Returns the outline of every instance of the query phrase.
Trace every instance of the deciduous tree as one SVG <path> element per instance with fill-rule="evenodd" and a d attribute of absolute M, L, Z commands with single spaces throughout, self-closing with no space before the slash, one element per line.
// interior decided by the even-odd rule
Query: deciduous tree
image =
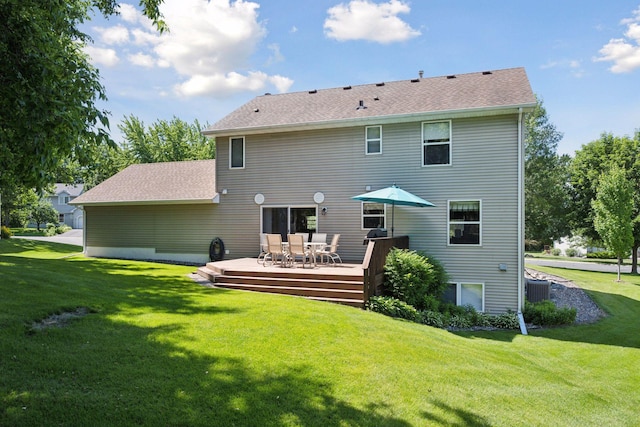
<path fill-rule="evenodd" d="M 625 171 L 627 179 L 633 183 L 633 212 L 630 219 L 633 229 L 632 262 L 632 273 L 637 273 L 637 254 L 640 243 L 640 185 L 640 132 L 636 131 L 633 139 L 628 136 L 618 137 L 610 133 L 603 133 L 599 139 L 584 145 L 576 153 L 570 167 L 572 200 L 570 214 L 570 221 L 573 229 L 577 230 L 582 235 L 591 240 L 598 240 L 600 237 L 594 226 L 595 213 L 592 207 L 592 201 L 596 198 L 598 186 L 603 173 L 617 166 Z"/>
<path fill-rule="evenodd" d="M 603 173 L 599 180 L 596 197 L 592 203 L 594 214 L 594 227 L 600 236 L 607 249 L 615 253 L 618 260 L 618 281 L 620 281 L 620 270 L 622 258 L 628 254 L 633 244 L 633 228 L 632 224 L 633 202 L 633 189 L 626 177 L 625 170 L 617 166 L 613 166 L 611 170 Z"/>
<path fill-rule="evenodd" d="M 538 99 L 535 109 L 527 118 L 525 124 L 526 128 L 525 149 L 525 237 L 529 240 L 535 240 L 544 243 L 549 243 L 565 235 L 569 234 L 570 230 L 566 219 L 569 203 L 569 196 L 567 192 L 569 156 L 557 155 L 557 145 L 563 136 L 550 121 L 542 101 Z"/>
<path fill-rule="evenodd" d="M 0 34 L 0 134 L 0 190 L 13 184 L 40 190 L 52 182 L 61 162 L 73 157 L 83 160 L 82 150 L 111 142 L 108 132 L 108 112 L 97 107 L 97 101 L 106 99 L 105 88 L 100 84 L 98 72 L 82 49 L 91 39 L 78 28 L 97 9 L 106 16 L 117 13 L 117 0 L 0 0 L 0 20 L 2 27 Z M 155 22 L 159 30 L 165 29 L 158 7 L 161 0 L 141 0 L 144 14 Z"/>

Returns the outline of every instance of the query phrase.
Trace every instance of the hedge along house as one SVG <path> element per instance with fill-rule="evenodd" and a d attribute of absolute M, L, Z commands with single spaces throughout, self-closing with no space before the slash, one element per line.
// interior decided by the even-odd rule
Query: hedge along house
<path fill-rule="evenodd" d="M 207 204 L 140 202 L 133 195 L 124 203 L 115 204 L 108 194 L 103 198 L 92 195 L 109 180 L 86 193 L 75 203 L 85 205 L 87 254 L 114 256 L 148 254 L 194 260 L 208 257 L 208 245 L 215 236 L 223 239 L 228 258 L 256 257 L 259 251 L 259 233 L 315 232 L 341 235 L 339 252 L 344 260 L 361 261 L 366 248 L 362 240 L 372 228 L 390 227 L 391 209 L 382 204 L 353 201 L 353 196 L 394 184 L 437 205 L 429 208 L 395 207 L 395 235 L 409 235 L 411 249 L 422 250 L 442 261 L 451 278 L 450 297 L 460 304 L 471 304 L 481 311 L 496 313 L 520 309 L 524 304 L 523 261 L 524 234 L 523 167 L 524 114 L 533 109 L 536 101 L 524 69 L 513 69 L 407 80 L 256 97 L 202 132 L 216 139 L 216 164 L 208 172 L 216 175 Z M 148 191 L 161 183 L 149 176 Z M 173 243 L 158 234 L 171 230 Z M 127 233 L 119 232 L 126 222 Z"/>

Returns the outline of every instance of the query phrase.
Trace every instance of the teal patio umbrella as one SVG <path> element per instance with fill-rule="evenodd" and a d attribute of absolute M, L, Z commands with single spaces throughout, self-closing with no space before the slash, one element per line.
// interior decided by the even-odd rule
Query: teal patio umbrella
<path fill-rule="evenodd" d="M 396 205 L 423 207 L 432 207 L 436 205 L 400 188 L 393 184 L 392 186 L 355 196 L 351 199 L 361 201 L 378 203 L 391 204 L 392 206 L 392 214 L 391 237 L 393 237 L 394 229 L 394 210 Z"/>

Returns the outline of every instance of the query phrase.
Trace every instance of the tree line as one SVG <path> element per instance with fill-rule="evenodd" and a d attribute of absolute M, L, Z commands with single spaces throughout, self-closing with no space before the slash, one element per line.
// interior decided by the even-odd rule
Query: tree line
<path fill-rule="evenodd" d="M 610 133 L 602 133 L 598 139 L 582 145 L 573 157 L 557 154 L 557 145 L 563 136 L 550 121 L 542 102 L 538 100 L 535 110 L 528 116 L 526 125 L 527 135 L 525 141 L 525 237 L 529 246 L 549 245 L 560 238 L 573 235 L 581 237 L 590 246 L 603 247 L 614 253 L 618 260 L 618 268 L 622 259 L 632 255 L 632 272 L 637 273 L 637 255 L 640 244 L 640 130 L 636 130 L 633 136 L 615 136 Z"/>

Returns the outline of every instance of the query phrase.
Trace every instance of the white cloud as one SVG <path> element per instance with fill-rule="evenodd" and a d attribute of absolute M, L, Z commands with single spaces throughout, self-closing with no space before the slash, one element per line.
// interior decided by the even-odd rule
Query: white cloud
<path fill-rule="evenodd" d="M 151 71 L 155 68 L 173 68 L 179 76 L 180 82 L 172 86 L 174 93 L 181 96 L 205 96 L 224 97 L 241 92 L 267 90 L 287 91 L 293 83 L 291 79 L 278 75 L 269 75 L 262 71 L 253 69 L 252 61 L 257 49 L 269 49 L 266 66 L 284 60 L 278 44 L 273 43 L 264 47 L 262 43 L 267 33 L 264 22 L 258 19 L 259 4 L 249 0 L 164 0 L 160 5 L 160 10 L 170 31 L 159 34 L 150 20 L 143 15 L 137 7 L 127 3 L 120 4 L 120 24 L 110 27 L 92 28 L 97 39 L 96 46 L 86 50 L 94 59 L 94 63 L 112 66 L 119 61 L 118 54 L 126 58 L 130 64 L 147 68 Z M 118 45 L 118 50 L 105 48 Z"/>
<path fill-rule="evenodd" d="M 604 46 L 599 50 L 600 56 L 593 59 L 596 61 L 613 62 L 610 71 L 614 73 L 623 73 L 630 72 L 637 68 L 640 68 L 640 7 L 632 12 L 633 17 L 621 20 L 621 24 L 627 26 L 627 30 L 624 34 L 625 38 L 618 38 L 612 39 Z"/>
<path fill-rule="evenodd" d="M 153 68 L 156 64 L 156 62 L 152 56 L 140 52 L 128 55 L 127 59 L 132 63 L 136 65 L 148 68 Z"/>
<path fill-rule="evenodd" d="M 119 11 L 120 15 L 124 21 L 131 23 L 135 23 L 139 21 L 140 17 L 144 16 L 132 5 L 124 3 L 119 3 Z"/>
<path fill-rule="evenodd" d="M 99 65 L 103 65 L 107 67 L 111 67 L 116 65 L 119 61 L 116 51 L 113 49 L 100 48 L 92 46 L 85 46 L 83 49 L 90 57 L 93 63 Z"/>
<path fill-rule="evenodd" d="M 327 10 L 329 17 L 324 21 L 325 36 L 341 41 L 352 40 L 368 40 L 384 44 L 406 40 L 421 35 L 420 31 L 413 29 L 407 23 L 400 19 L 397 15 L 411 12 L 408 4 L 399 0 L 391 0 L 385 3 L 377 4 L 367 0 L 353 0 L 346 4 L 342 3 Z"/>
<path fill-rule="evenodd" d="M 100 34 L 100 40 L 104 43 L 108 45 L 115 45 L 127 43 L 129 40 L 129 32 L 127 28 L 121 25 L 117 25 L 112 27 L 94 27 L 94 30 Z"/>

